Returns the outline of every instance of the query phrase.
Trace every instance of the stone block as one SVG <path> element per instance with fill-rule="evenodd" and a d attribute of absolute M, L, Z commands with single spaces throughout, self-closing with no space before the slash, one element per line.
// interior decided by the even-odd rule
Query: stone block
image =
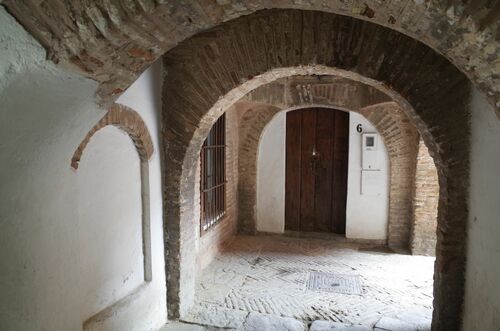
<path fill-rule="evenodd" d="M 301 322 L 295 319 L 286 317 L 282 317 L 274 315 L 263 314 L 255 313 L 250 313 L 243 324 L 242 327 L 237 330 L 244 331 L 305 331 L 306 329 L 305 325 Z"/>
<path fill-rule="evenodd" d="M 314 321 L 311 325 L 309 331 L 332 331 L 330 330 L 339 331 L 371 331 L 372 329 L 365 326 L 357 325 L 353 325 L 335 322 L 317 320 L 319 321 Z"/>
<path fill-rule="evenodd" d="M 382 317 L 377 323 L 374 328 L 374 331 L 418 331 L 418 329 L 414 326 L 410 324 L 396 318 L 388 317 Z"/>

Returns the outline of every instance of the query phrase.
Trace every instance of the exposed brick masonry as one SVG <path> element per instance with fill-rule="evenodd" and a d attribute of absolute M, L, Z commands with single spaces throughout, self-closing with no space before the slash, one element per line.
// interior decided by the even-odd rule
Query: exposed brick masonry
<path fill-rule="evenodd" d="M 439 188 L 437 171 L 433 160 L 430 156 L 426 147 L 422 140 L 420 140 L 416 167 L 415 188 L 413 202 L 413 222 L 411 248 L 413 254 L 426 255 L 435 255 L 436 233 L 437 222 L 436 224 L 439 198 Z"/>
<path fill-rule="evenodd" d="M 4 5 L 48 51 L 50 58 L 74 69 L 100 82 L 100 94 L 104 103 L 113 101 L 156 59 L 182 41 L 200 32 L 242 15 L 247 15 L 259 10 L 271 8 L 292 8 L 306 10 L 315 10 L 351 16 L 395 29 L 427 44 L 450 59 L 463 72 L 495 103 L 498 114 L 500 109 L 500 86 L 498 82 L 500 67 L 492 64 L 497 63 L 500 52 L 498 33 L 500 25 L 500 1 L 462 0 L 410 1 L 389 1 L 367 0 L 363 1 L 285 0 L 205 1 L 155 1 L 151 0 L 131 1 L 117 1 L 3 0 Z"/>
<path fill-rule="evenodd" d="M 123 105 L 114 103 L 109 109 L 102 119 L 89 131 L 77 148 L 71 160 L 71 167 L 76 170 L 78 168 L 80 159 L 85 148 L 94 134 L 101 129 L 109 125 L 115 126 L 126 132 L 132 140 L 138 152 L 140 159 L 144 161 L 150 159 L 154 150 L 152 141 L 148 130 L 144 122 L 138 113 L 131 109 Z"/>
<path fill-rule="evenodd" d="M 191 231 L 183 228 L 184 221 L 193 219 L 192 211 L 196 154 L 204 136 L 221 110 L 212 109 L 217 100 L 248 79 L 247 89 L 264 84 L 255 76 L 268 74 L 265 79 L 274 81 L 276 74 L 269 71 L 278 68 L 320 64 L 347 70 L 381 83 L 401 103 L 408 102 L 416 111 L 408 113 L 419 129 L 437 166 L 440 188 L 435 285 L 434 330 L 458 330 L 460 326 L 464 280 L 468 182 L 469 178 L 469 128 L 466 108 L 469 90 L 467 76 L 494 102 L 498 115 L 500 92 L 498 59 L 500 46 L 498 38 L 500 2 L 451 0 L 423 1 L 325 1 L 321 0 L 301 1 L 285 0 L 280 2 L 265 0 L 201 2 L 189 1 L 178 2 L 132 1 L 126 3 L 62 1 L 55 0 L 35 1 L 4 0 L 4 6 L 48 49 L 49 57 L 100 82 L 99 94 L 107 105 L 118 97 L 153 60 L 171 48 L 166 60 L 168 76 L 165 86 L 167 126 L 164 138 L 168 173 L 164 195 L 166 210 L 166 223 L 172 244 L 166 256 L 170 264 L 168 282 L 173 283 L 190 271 L 188 265 L 184 273 L 179 270 L 179 258 L 191 248 L 189 240 L 180 246 L 179 239 L 192 236 Z M 352 16 L 390 27 L 431 46 L 435 51 L 403 35 L 376 25 L 344 16 L 314 12 L 286 11 L 264 11 L 221 24 L 220 23 L 260 9 L 275 7 L 277 2 L 283 8 L 315 9 Z M 178 293 L 180 288 L 176 284 L 169 292 Z M 217 28 L 186 39 L 213 26 Z"/>
<path fill-rule="evenodd" d="M 239 156 L 238 171 L 239 181 L 238 190 L 239 210 L 238 229 L 240 233 L 255 234 L 256 230 L 256 223 L 257 179 L 257 160 L 259 144 L 262 132 L 266 124 L 270 122 L 275 114 L 283 109 L 269 105 L 255 105 L 243 102 L 235 104 L 234 111 L 238 111 L 242 115 L 239 124 Z"/>
<path fill-rule="evenodd" d="M 220 250 L 223 244 L 236 233 L 238 214 L 239 209 L 237 197 L 238 175 L 238 171 L 237 167 L 238 161 L 238 136 L 237 113 L 229 111 L 226 114 L 226 184 L 226 215 L 218 224 L 201 236 L 198 247 L 197 264 L 198 271 L 197 274 L 209 264 Z M 200 204 L 199 203 L 199 190 L 197 187 L 196 192 L 196 197 L 197 215 L 199 215 Z M 197 177 L 201 173 L 197 170 Z M 198 186 L 200 182 L 198 179 L 196 181 Z M 199 226 L 199 218 L 195 219 L 195 224 L 198 219 Z"/>
<path fill-rule="evenodd" d="M 264 128 L 278 111 L 294 107 L 323 106 L 340 108 L 352 111 L 358 111 L 372 122 L 382 136 L 388 149 L 391 167 L 390 176 L 390 195 L 388 241 L 389 246 L 409 248 L 412 213 L 412 199 L 418 138 L 417 130 L 398 106 L 393 102 L 383 102 L 389 99 L 376 90 L 354 81 L 335 77 L 322 77 L 319 82 L 317 78 L 293 77 L 262 86 L 249 94 L 241 101 L 236 104 L 235 108 L 245 111 L 240 123 L 239 202 L 240 213 L 239 230 L 245 233 L 254 233 L 256 222 L 256 168 L 258 145 L 260 137 Z"/>
<path fill-rule="evenodd" d="M 418 129 L 436 163 L 440 185 L 435 283 L 435 303 L 433 327 L 437 330 L 458 330 L 460 325 L 463 297 L 466 226 L 468 215 L 467 203 L 469 174 L 469 115 L 467 109 L 470 88 L 467 78 L 443 57 L 424 45 L 396 32 L 348 17 L 316 12 L 284 11 L 265 11 L 224 23 L 217 28 L 198 35 L 180 44 L 166 55 L 164 62 L 167 75 L 164 84 L 164 117 L 167 124 L 164 133 L 165 159 L 165 212 L 169 251 L 167 256 L 169 289 L 168 294 L 171 311 L 181 311 L 190 305 L 192 298 L 182 293 L 194 286 L 189 277 L 194 271 L 194 266 L 178 262 L 191 255 L 193 233 L 189 225 L 193 219 L 196 162 L 203 139 L 218 116 L 243 95 L 260 86 L 284 77 L 296 75 L 341 75 L 370 84 L 395 99 Z"/>
<path fill-rule="evenodd" d="M 410 233 L 412 217 L 411 213 L 418 142 L 418 133 L 414 126 L 395 103 L 385 103 L 364 108 L 359 112 L 363 115 L 374 125 L 382 136 L 388 152 L 390 163 L 389 217 L 388 236 L 388 246 L 408 248 L 410 240 Z"/>

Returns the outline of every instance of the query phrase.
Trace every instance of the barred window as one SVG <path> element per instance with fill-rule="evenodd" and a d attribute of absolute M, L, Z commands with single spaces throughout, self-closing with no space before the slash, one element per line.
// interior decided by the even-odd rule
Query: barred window
<path fill-rule="evenodd" d="M 220 221 L 225 216 L 225 185 L 226 181 L 225 166 L 225 152 L 226 148 L 225 139 L 225 113 L 217 121 L 212 128 L 201 149 L 201 153 L 200 157 L 201 161 L 201 220 L 200 225 L 202 234 Z"/>

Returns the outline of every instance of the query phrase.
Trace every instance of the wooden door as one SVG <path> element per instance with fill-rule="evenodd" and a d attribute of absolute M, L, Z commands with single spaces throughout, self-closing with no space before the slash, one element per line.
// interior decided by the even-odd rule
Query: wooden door
<path fill-rule="evenodd" d="M 331 232 L 345 235 L 345 225 L 347 186 L 349 119 L 349 113 L 330 109 L 312 108 L 288 112 L 286 119 L 286 166 L 285 205 L 285 229 L 294 231 Z"/>

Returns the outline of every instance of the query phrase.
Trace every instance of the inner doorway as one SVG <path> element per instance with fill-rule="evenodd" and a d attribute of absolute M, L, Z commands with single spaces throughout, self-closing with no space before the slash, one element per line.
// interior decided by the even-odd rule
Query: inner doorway
<path fill-rule="evenodd" d="M 330 232 L 345 235 L 346 221 L 347 181 L 349 133 L 349 113 L 338 110 L 319 108 L 309 108 L 288 112 L 286 118 L 286 151 L 285 194 L 285 230 L 311 232 Z"/>

